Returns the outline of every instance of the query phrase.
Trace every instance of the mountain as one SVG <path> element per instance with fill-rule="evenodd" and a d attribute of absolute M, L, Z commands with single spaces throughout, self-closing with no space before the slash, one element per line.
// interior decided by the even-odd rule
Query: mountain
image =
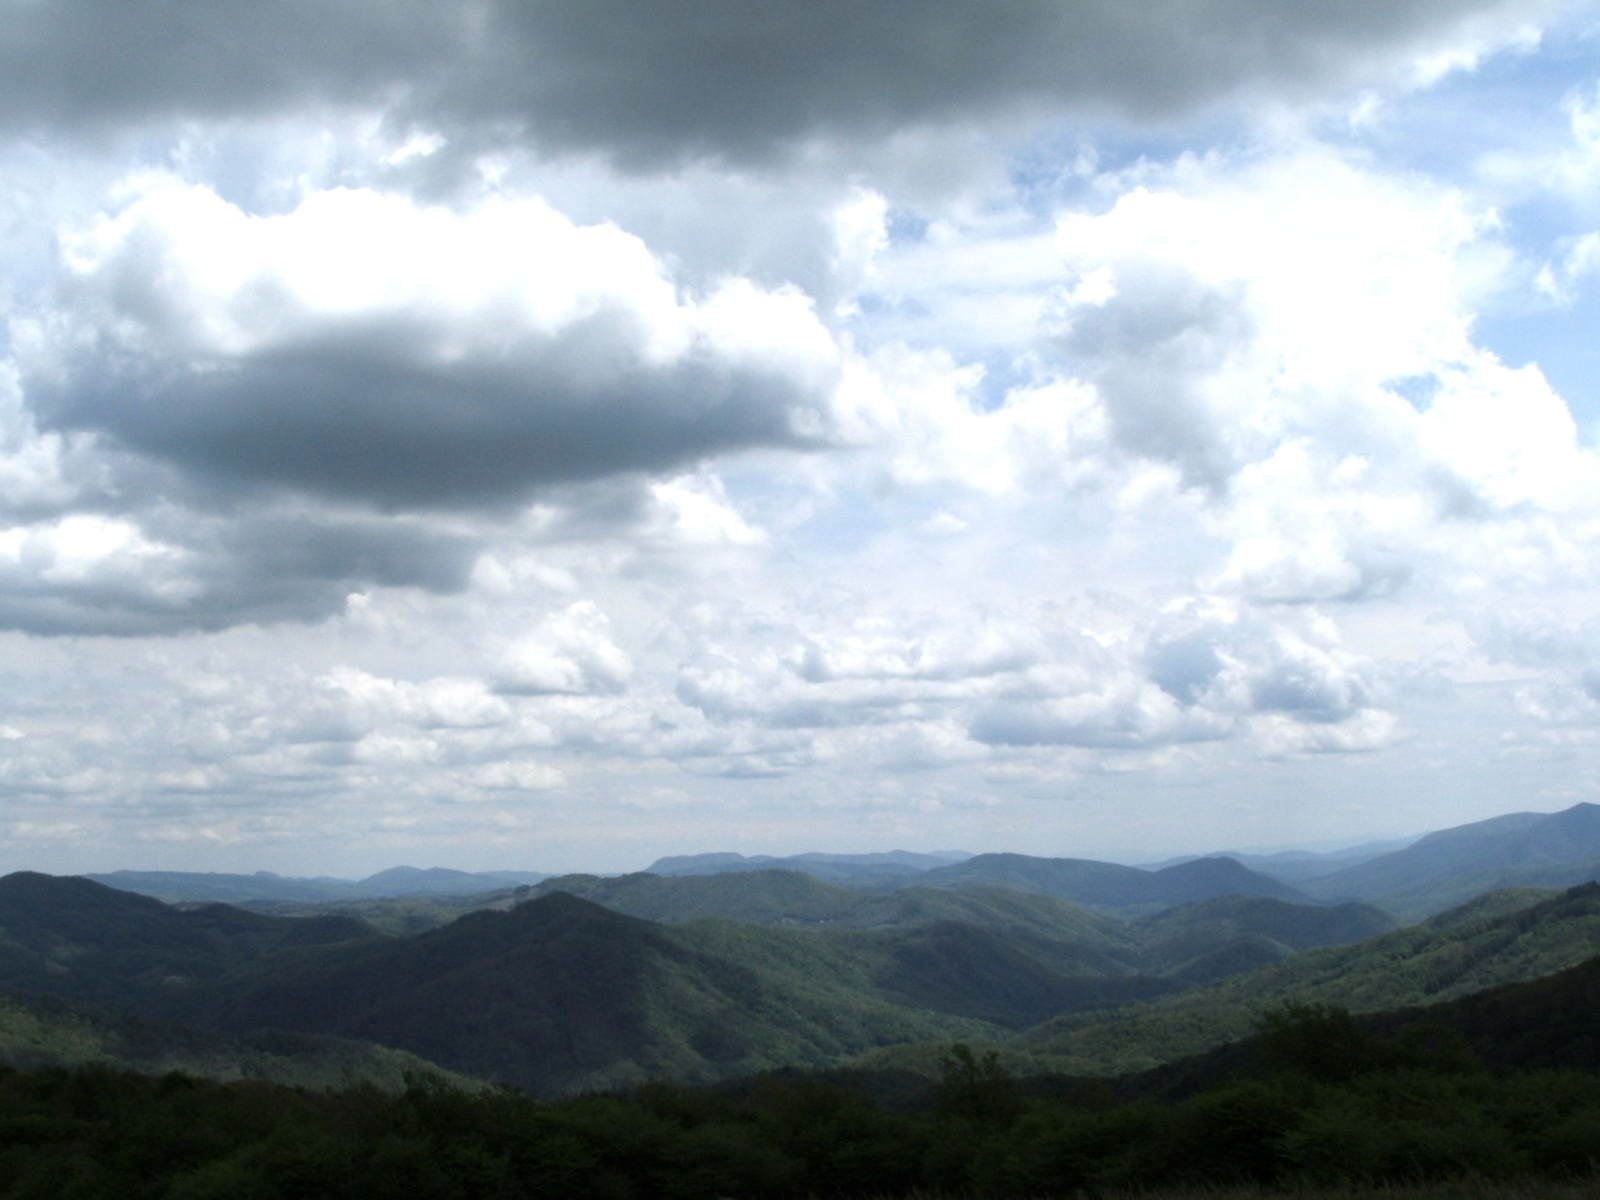
<path fill-rule="evenodd" d="M 80 877 L 118 890 L 141 894 L 170 903 L 193 902 L 214 902 L 238 904 L 256 900 L 311 902 L 352 898 L 355 894 L 353 881 L 325 877 L 311 878 L 290 878 L 267 872 L 241 874 L 119 870 L 113 872 L 89 874 Z"/>
<path fill-rule="evenodd" d="M 465 896 L 418 894 L 401 896 L 307 902 L 267 900 L 242 901 L 240 906 L 264 914 L 298 918 L 333 915 L 350 917 L 365 923 L 381 933 L 392 936 L 408 936 L 444 925 L 472 911 L 483 909 L 507 910 L 528 897 L 532 887 L 523 885 Z"/>
<path fill-rule="evenodd" d="M 202 873 L 124 870 L 81 877 L 120 890 L 146 895 L 169 903 L 208 902 L 239 904 L 262 902 L 313 903 L 370 898 L 415 895 L 462 896 L 534 884 L 548 877 L 542 873 L 513 871 L 467 872 L 441 868 L 421 869 L 401 865 L 356 881 L 327 877 L 305 878 L 284 877 L 267 871 L 250 874 Z"/>
<path fill-rule="evenodd" d="M 770 869 L 717 875 L 664 877 L 643 873 L 618 877 L 566 876 L 548 880 L 534 889 L 538 894 L 561 890 L 640 918 L 669 923 L 712 917 L 770 926 L 812 930 L 861 930 L 888 929 L 942 921 L 964 922 L 1018 938 L 1037 947 L 1041 942 L 1074 946 L 1074 960 L 1086 973 L 1114 973 L 1128 968 L 1132 946 L 1120 922 L 1049 897 L 990 887 L 952 889 L 908 888 L 891 891 L 866 891 L 828 883 L 795 871 Z"/>
<path fill-rule="evenodd" d="M 1380 910 L 1353 904 L 1333 907 L 1299 904 L 1268 897 L 1227 895 L 1181 905 L 1132 923 L 1048 896 L 992 886 L 864 891 L 832 885 L 791 871 L 767 870 L 709 876 L 660 877 L 644 873 L 617 877 L 565 876 L 545 881 L 535 892 L 564 891 L 636 917 L 673 924 L 711 917 L 778 927 L 828 932 L 848 930 L 900 930 L 942 922 L 962 923 L 998 935 L 1051 969 L 1076 978 L 1160 975 L 1196 981 L 1264 964 L 1310 947 L 1351 942 L 1390 930 L 1395 922 Z M 1229 866 L 1166 877 L 1167 895 L 1237 883 L 1237 872 Z M 1217 956 L 1208 967 L 1190 963 L 1207 955 Z"/>
<path fill-rule="evenodd" d="M 206 1021 L 225 1031 L 273 1027 L 358 1038 L 406 1049 L 463 1073 L 512 1083 L 545 1094 L 624 1086 L 660 1077 L 700 1083 L 782 1065 L 820 1064 L 876 1046 L 924 1038 L 947 1040 L 995 1035 L 993 1024 L 934 1013 L 879 999 L 826 960 L 838 953 L 822 945 L 761 946 L 758 953 L 728 953 L 729 939 L 761 942 L 763 931 L 745 925 L 699 944 L 693 930 L 674 930 L 620 914 L 562 893 L 554 892 L 505 912 L 481 911 L 420 936 L 362 945 L 255 978 L 235 979 L 209 990 L 203 1010 Z"/>
<path fill-rule="evenodd" d="M 1292 903 L 1274 898 L 1226 895 L 1171 908 L 1133 922 L 1132 933 L 1146 949 L 1141 962 L 1146 970 L 1192 983 L 1205 982 L 1252 970 L 1309 949 L 1361 942 L 1394 929 L 1395 921 L 1373 906 L 1352 903 L 1328 907 Z"/>
<path fill-rule="evenodd" d="M 549 876 L 543 873 L 510 871 L 468 872 L 444 868 L 421 869 L 407 866 L 400 866 L 376 873 L 354 884 L 357 894 L 365 897 L 413 896 L 421 895 L 444 896 L 468 896 L 497 889 L 538 884 Z"/>
<path fill-rule="evenodd" d="M 1409 919 L 1427 916 L 1489 890 L 1510 887 L 1571 886 L 1600 877 L 1600 804 L 1581 803 L 1557 813 L 1515 813 L 1431 833 L 1402 849 L 1303 883 L 1305 890 L 1321 898 L 1365 900 Z"/>
<path fill-rule="evenodd" d="M 1010 853 L 978 855 L 961 863 L 929 870 L 917 881 L 921 887 L 954 887 L 988 885 L 1041 894 L 1107 911 L 1138 912 L 1230 894 L 1305 901 L 1305 894 L 1225 857 L 1192 860 L 1154 871 L 1092 860 L 1045 858 Z"/>
<path fill-rule="evenodd" d="M 904 880 L 934 868 L 961 861 L 971 856 L 959 851 L 922 853 L 902 851 L 862 854 L 834 854 L 813 852 L 781 857 L 761 855 L 748 857 L 734 852 L 720 852 L 659 858 L 646 869 L 646 873 L 656 875 L 706 875 L 775 869 L 797 871 L 828 881 L 857 885 L 870 885 Z"/>
<path fill-rule="evenodd" d="M 1401 849 L 1416 842 L 1417 836 L 1368 842 L 1334 850 L 1313 850 L 1295 849 L 1263 853 L 1228 850 L 1202 854 L 1189 854 L 1146 865 L 1146 869 L 1156 870 L 1201 858 L 1216 857 L 1232 858 L 1250 869 L 1295 886 L 1306 880 L 1320 877 Z"/>
<path fill-rule="evenodd" d="M 180 911 L 146 896 L 117 890 L 86 879 L 19 872 L 0 878 L 0 987 L 114 1006 L 125 1011 L 158 1013 L 166 1011 L 173 997 L 256 962 L 304 953 L 319 947 L 374 940 L 378 935 L 364 923 L 342 916 L 295 919 L 266 916 L 219 904 Z"/>
<path fill-rule="evenodd" d="M 461 1089 L 481 1085 L 403 1051 L 345 1039 L 269 1031 L 235 1037 L 144 1020 L 56 998 L 0 992 L 0 1063 L 14 1070 L 95 1065 L 156 1074 L 178 1071 L 197 1077 L 221 1080 L 253 1079 L 324 1091 L 363 1083 L 390 1092 L 402 1091 L 411 1080 L 435 1078 Z"/>
<path fill-rule="evenodd" d="M 1108 1014 L 1071 1016 L 1047 1022 L 1026 1034 L 1022 1044 L 1052 1069 L 1081 1074 L 1111 1074 L 1140 1070 L 1247 1035 L 1256 1016 L 1289 1000 L 1338 1004 L 1360 1013 L 1447 1000 L 1491 987 L 1528 980 L 1569 968 L 1592 957 L 1600 945 L 1600 885 L 1588 885 L 1558 894 L 1531 892 L 1492 893 L 1424 922 L 1351 945 L 1307 951 L 1270 966 L 1140 1006 Z"/>
<path fill-rule="evenodd" d="M 22 873 L 0 879 L 0 985 L 104 1005 L 146 1020 L 197 1025 L 233 1039 L 267 1028 L 371 1042 L 405 1050 L 463 1074 L 502 1080 L 545 1094 L 630 1085 L 659 1076 L 704 1083 L 774 1067 L 827 1065 L 881 1047 L 919 1042 L 992 1041 L 1050 1018 L 1156 998 L 1217 974 L 1272 960 L 1323 939 L 1358 936 L 1372 927 L 1370 913 L 1290 905 L 1265 897 L 1213 898 L 1130 923 L 1048 897 L 989 887 L 862 892 L 793 872 L 765 871 L 701 877 L 570 877 L 566 886 L 676 922 L 661 925 L 546 887 L 511 892 L 508 908 L 478 910 L 415 937 L 385 937 L 346 915 L 291 919 L 214 905 L 182 909 L 84 880 Z M 1168 896 L 1238 877 L 1237 864 L 1203 864 L 1160 881 Z M 767 924 L 725 919 L 727 913 L 753 915 Z"/>

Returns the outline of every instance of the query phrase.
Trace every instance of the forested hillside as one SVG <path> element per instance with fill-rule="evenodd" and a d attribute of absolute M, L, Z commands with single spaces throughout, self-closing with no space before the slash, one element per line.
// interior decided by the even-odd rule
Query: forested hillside
<path fill-rule="evenodd" d="M 1272 965 L 1169 998 L 1101 1016 L 1067 1016 L 1030 1030 L 1018 1045 L 1033 1054 L 1041 1067 L 1073 1073 L 1112 1074 L 1143 1069 L 1246 1035 L 1263 1010 L 1290 1001 L 1337 1004 L 1361 1013 L 1447 1000 L 1495 986 L 1529 980 L 1575 966 L 1600 952 L 1600 885 L 1586 885 L 1555 896 L 1534 892 L 1493 894 L 1428 921 L 1349 946 L 1313 950 Z"/>

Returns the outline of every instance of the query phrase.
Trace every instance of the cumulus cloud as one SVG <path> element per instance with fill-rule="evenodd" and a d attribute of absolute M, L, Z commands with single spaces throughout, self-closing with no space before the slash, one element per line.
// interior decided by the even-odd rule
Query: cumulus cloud
<path fill-rule="evenodd" d="M 1587 342 L 1557 371 L 1545 314 L 1582 326 L 1594 271 L 1592 83 L 1524 26 L 1548 11 L 1486 0 L 1316 6 L 1228 0 L 961 5 L 933 2 L 520 3 L 160 7 L 0 0 L 0 784 L 9 846 L 116 846 L 166 847 L 170 865 L 282 869 L 314 839 L 323 871 L 473 851 L 474 864 L 631 869 L 670 849 L 784 850 L 864 838 L 1095 854 L 1161 827 L 1173 849 L 1261 840 L 1252 824 L 1281 796 L 1282 841 L 1354 832 L 1319 813 L 1398 833 L 1493 812 L 1508 790 L 1496 745 L 1540 788 L 1600 726 L 1600 649 L 1588 617 L 1600 573 L 1600 468 L 1581 399 L 1560 394 Z M 1527 57 L 1495 80 L 1547 119 L 1514 137 L 1482 116 L 1475 66 L 1508 44 Z M 1438 787 L 1375 784 L 1409 762 L 1437 765 Z"/>
<path fill-rule="evenodd" d="M 609 619 L 592 601 L 580 601 L 545 618 L 536 629 L 507 647 L 496 665 L 496 680 L 503 693 L 526 695 L 614 693 L 624 690 L 634 668 L 629 656 L 612 641 Z"/>
<path fill-rule="evenodd" d="M 1315 617 L 1299 623 L 1299 628 L 1265 620 L 1247 610 L 1214 601 L 1180 604 L 1153 627 L 1143 653 L 1149 679 L 1180 705 L 1236 714 L 1276 713 L 1300 723 L 1329 724 L 1340 722 L 1377 703 L 1383 691 L 1373 662 L 1342 647 L 1336 627 Z"/>
<path fill-rule="evenodd" d="M 731 280 L 701 299 L 682 297 L 643 243 L 610 225 L 577 226 L 536 198 L 487 201 L 465 212 L 422 206 L 402 196 L 359 190 L 319 191 L 285 214 L 253 217 L 206 188 L 156 175 L 132 180 L 121 208 L 63 240 L 70 281 L 61 309 L 15 330 L 24 394 L 45 429 L 90 432 L 219 486 L 299 490 L 387 507 L 481 503 L 524 498 L 539 487 L 631 471 L 660 471 L 722 451 L 757 445 L 806 445 L 822 438 L 838 353 L 803 296 Z"/>

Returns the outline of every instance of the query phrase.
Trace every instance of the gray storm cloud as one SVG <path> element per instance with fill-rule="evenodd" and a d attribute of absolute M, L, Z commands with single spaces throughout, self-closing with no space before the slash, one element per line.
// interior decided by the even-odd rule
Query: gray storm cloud
<path fill-rule="evenodd" d="M 516 127 L 542 144 L 605 151 L 642 164 L 699 155 L 754 161 L 816 136 L 876 134 L 907 125 L 947 122 L 1034 104 L 1084 105 L 1144 117 L 1166 117 L 1246 89 L 1296 96 L 1382 72 L 1421 43 L 1517 8 L 1499 0 L 1420 0 L 1313 5 L 1257 0 L 1158 0 L 1133 6 L 1117 0 L 1010 0 L 978 6 L 962 0 L 812 0 L 700 0 L 690 7 L 670 0 L 485 0 L 464 4 L 321 2 L 130 5 L 111 0 L 7 0 L 0 28 L 0 117 L 32 126 L 108 125 L 157 116 L 228 115 L 322 103 L 381 107 L 412 121 L 469 128 Z"/>

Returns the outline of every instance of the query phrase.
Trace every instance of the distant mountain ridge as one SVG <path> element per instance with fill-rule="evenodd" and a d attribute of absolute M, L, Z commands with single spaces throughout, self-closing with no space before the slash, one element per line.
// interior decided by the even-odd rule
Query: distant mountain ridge
<path fill-rule="evenodd" d="M 545 1094 L 637 1083 L 659 1075 L 705 1082 L 780 1065 L 821 1065 L 884 1045 L 927 1040 L 993 1040 L 1054 1015 L 1148 999 L 1183 986 L 1184 979 L 1157 977 L 1163 963 L 1179 965 L 1199 947 L 1216 950 L 1241 934 L 1264 939 L 1248 909 L 1264 901 L 1235 901 L 1230 926 L 1206 941 L 1207 915 L 1168 919 L 1173 935 L 1143 946 L 1124 923 L 1052 899 L 993 889 L 908 889 L 879 893 L 839 887 L 793 872 L 769 871 L 707 877 L 575 877 L 567 883 L 689 919 L 671 926 L 631 917 L 554 888 L 510 909 L 477 911 L 421 935 L 387 938 L 350 917 L 279 918 L 221 905 L 178 908 L 86 880 L 24 873 L 0 878 L 0 985 L 106 1006 L 150 1021 L 179 1022 L 237 1038 L 266 1027 L 380 1043 L 470 1075 L 512 1082 Z M 753 907 L 775 923 L 766 928 L 714 915 Z M 796 910 L 816 917 L 808 929 L 780 923 Z M 1312 920 L 1335 911 L 1312 908 Z"/>
<path fill-rule="evenodd" d="M 787 856 L 747 856 L 734 852 L 719 852 L 659 858 L 647 868 L 645 873 L 656 875 L 704 875 L 774 869 L 794 870 L 833 882 L 856 883 L 882 882 L 919 875 L 931 869 L 962 861 L 972 856 L 963 851 L 919 852 L 897 851 L 854 854 L 810 852 Z"/>
<path fill-rule="evenodd" d="M 1441 911 L 1486 891 L 1510 887 L 1568 887 L 1600 878 L 1600 804 L 1580 803 L 1556 813 L 1512 813 L 1431 833 L 1402 849 L 1303 883 L 1304 890 L 1321 898 L 1359 899 L 1413 919 Z"/>
<path fill-rule="evenodd" d="M 1107 911 L 1147 911 L 1225 895 L 1253 896 L 1303 902 L 1311 900 L 1305 893 L 1226 857 L 1196 859 L 1154 871 L 1093 860 L 1046 858 L 1017 854 L 980 854 L 961 863 L 926 871 L 917 881 L 920 886 L 947 887 L 985 884 L 1041 894 Z"/>
<path fill-rule="evenodd" d="M 307 903 L 416 895 L 470 895 L 502 888 L 536 884 L 549 876 L 545 873 L 517 871 L 468 872 L 445 868 L 422 869 L 400 865 L 356 881 L 327 877 L 287 877 L 264 871 L 247 874 L 123 870 L 79 876 L 117 889 L 145 895 L 168 902 L 214 902 L 238 904 L 260 901 Z"/>
<path fill-rule="evenodd" d="M 987 885 L 1048 896 L 1107 911 L 1146 911 L 1226 894 L 1269 897 L 1304 902 L 1310 898 L 1289 885 L 1224 856 L 1204 857 L 1153 870 L 1088 859 L 1048 858 L 1012 853 L 968 855 L 958 852 L 922 854 L 899 851 L 883 854 L 853 855 L 802 854 L 783 858 L 720 853 L 658 859 L 644 874 L 686 876 L 744 873 L 778 868 L 798 871 L 826 881 L 858 886 L 939 888 Z"/>
<path fill-rule="evenodd" d="M 1293 886 L 1407 847 L 1424 835 L 1415 836 L 1366 842 L 1333 850 L 1307 850 L 1295 849 L 1267 852 L 1220 850 L 1204 854 L 1185 854 L 1157 862 L 1142 864 L 1146 869 L 1157 870 L 1201 858 L 1216 857 L 1232 858 L 1249 868 Z"/>
<path fill-rule="evenodd" d="M 564 876 L 545 881 L 535 893 L 566 892 L 636 917 L 670 924 L 714 918 L 829 934 L 897 930 L 937 924 L 959 924 L 996 934 L 1055 970 L 1078 977 L 1161 976 L 1186 970 L 1208 979 L 1227 972 L 1222 956 L 1207 969 L 1194 961 L 1209 955 L 1241 957 L 1240 942 L 1251 947 L 1245 966 L 1257 966 L 1309 947 L 1357 941 L 1392 929 L 1393 921 L 1377 909 L 1357 904 L 1328 906 L 1230 894 L 1162 909 L 1161 913 L 1131 922 L 1053 897 L 994 886 L 918 887 L 868 891 L 832 884 L 792 871 L 770 870 L 710 876 L 663 877 L 644 873 L 618 877 Z"/>

